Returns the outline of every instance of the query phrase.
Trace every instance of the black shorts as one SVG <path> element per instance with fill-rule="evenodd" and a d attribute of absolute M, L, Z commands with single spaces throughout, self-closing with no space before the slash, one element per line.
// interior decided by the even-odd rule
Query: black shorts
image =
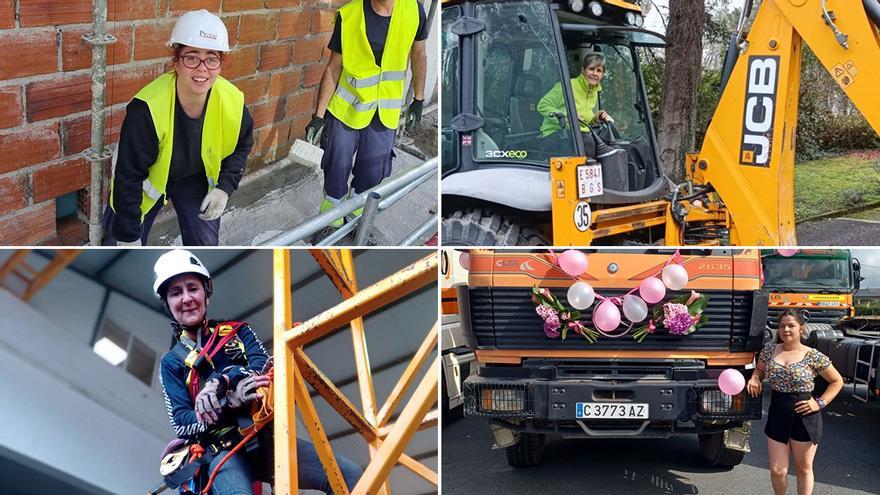
<path fill-rule="evenodd" d="M 793 410 L 796 402 L 809 399 L 812 395 L 808 392 L 785 393 L 773 391 L 769 408 L 765 433 L 767 437 L 781 443 L 787 443 L 791 440 L 818 444 L 822 435 L 822 421 L 821 412 L 816 412 L 802 416 Z"/>

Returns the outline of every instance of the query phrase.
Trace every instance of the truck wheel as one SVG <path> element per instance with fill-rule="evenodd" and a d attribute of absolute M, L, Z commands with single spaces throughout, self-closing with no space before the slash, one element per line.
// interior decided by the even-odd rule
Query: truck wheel
<path fill-rule="evenodd" d="M 513 467 L 518 468 L 533 467 L 540 464 L 543 454 L 545 443 L 545 435 L 533 433 L 521 433 L 519 443 L 505 448 L 508 464 Z"/>
<path fill-rule="evenodd" d="M 443 219 L 442 228 L 442 239 L 443 245 L 452 246 L 543 246 L 550 245 L 549 241 L 534 228 L 521 226 L 499 213 L 489 209 L 477 209 L 456 210 L 450 216 Z"/>
<path fill-rule="evenodd" d="M 699 441 L 702 455 L 707 464 L 714 467 L 732 467 L 741 463 L 746 453 L 747 452 L 731 449 L 724 446 L 724 431 L 708 434 L 699 434 Z"/>

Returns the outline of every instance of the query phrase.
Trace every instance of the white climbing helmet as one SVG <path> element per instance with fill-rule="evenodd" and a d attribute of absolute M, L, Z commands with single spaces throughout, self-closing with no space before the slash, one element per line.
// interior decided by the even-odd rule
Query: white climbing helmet
<path fill-rule="evenodd" d="M 212 285 L 210 273 L 196 256 L 189 251 L 181 249 L 176 249 L 165 253 L 160 256 L 154 266 L 154 280 L 153 289 L 157 297 L 162 298 L 163 286 L 173 278 L 182 274 L 189 273 L 199 275 L 205 279 L 205 290 L 208 297 L 210 297 L 212 292 Z"/>
<path fill-rule="evenodd" d="M 167 46 L 179 44 L 191 47 L 222 52 L 229 52 L 228 34 L 225 26 L 218 16 L 203 9 L 186 12 L 176 21 Z"/>

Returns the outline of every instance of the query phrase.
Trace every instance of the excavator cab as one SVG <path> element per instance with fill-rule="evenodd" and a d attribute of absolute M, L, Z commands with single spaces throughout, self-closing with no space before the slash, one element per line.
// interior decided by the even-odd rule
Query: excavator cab
<path fill-rule="evenodd" d="M 549 168 L 554 157 L 585 157 L 593 175 L 601 169 L 601 176 L 592 179 L 602 192 L 590 198 L 591 205 L 631 204 L 660 199 L 673 189 L 661 166 L 640 63 L 641 47 L 665 47 L 663 36 L 641 28 L 643 20 L 639 6 L 618 0 L 561 3 L 547 0 L 448 2 L 443 11 L 443 66 L 442 151 L 444 226 L 444 245 L 503 245 L 548 244 L 552 206 Z M 594 113 L 604 109 L 615 122 L 581 129 L 570 80 L 580 75 L 583 58 L 594 52 L 603 54 L 607 65 Z M 555 112 L 539 111 L 539 103 L 552 89 L 561 87 L 565 106 Z M 609 145 L 600 149 L 586 146 L 582 131 Z M 547 134 L 545 122 L 555 118 L 557 131 Z"/>

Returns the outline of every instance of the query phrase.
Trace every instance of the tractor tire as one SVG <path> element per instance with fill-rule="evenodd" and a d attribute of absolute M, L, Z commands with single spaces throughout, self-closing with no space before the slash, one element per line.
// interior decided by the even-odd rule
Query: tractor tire
<path fill-rule="evenodd" d="M 724 447 L 724 431 L 707 434 L 698 434 L 699 442 L 702 456 L 708 465 L 714 467 L 732 467 L 740 464 L 745 456 L 746 452 Z"/>
<path fill-rule="evenodd" d="M 517 468 L 522 468 L 533 467 L 539 465 L 543 456 L 546 438 L 545 434 L 531 433 L 521 433 L 519 442 L 511 446 L 505 448 L 507 461 L 510 466 Z"/>
<path fill-rule="evenodd" d="M 456 210 L 450 216 L 443 219 L 442 228 L 442 242 L 444 246 L 544 246 L 552 244 L 535 228 L 519 225 L 501 214 L 490 209 L 477 209 Z"/>

